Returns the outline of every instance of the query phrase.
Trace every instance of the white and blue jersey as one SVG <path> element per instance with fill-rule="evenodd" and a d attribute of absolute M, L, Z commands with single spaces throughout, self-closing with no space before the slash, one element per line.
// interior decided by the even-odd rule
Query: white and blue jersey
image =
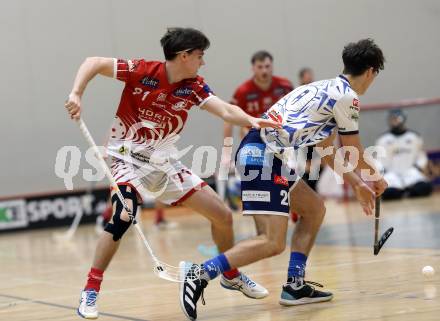
<path fill-rule="evenodd" d="M 282 153 L 285 148 L 292 147 L 296 149 L 303 147 L 314 145 L 330 136 L 336 126 L 340 134 L 353 134 L 358 133 L 359 103 L 357 94 L 352 89 L 348 81 L 344 76 L 341 75 L 333 79 L 319 81 L 299 87 L 289 93 L 272 106 L 262 117 L 269 118 L 282 122 L 282 129 L 278 129 L 266 128 L 261 130 L 261 138 L 268 146 L 272 150 L 277 153 Z"/>
<path fill-rule="evenodd" d="M 337 127 L 340 135 L 358 133 L 359 103 L 357 94 L 351 88 L 348 80 L 342 75 L 333 79 L 320 81 L 299 87 L 282 98 L 265 113 L 263 117 L 275 120 L 283 124 L 281 129 L 266 128 L 259 130 L 252 129 L 241 143 L 236 156 L 236 167 L 240 175 L 242 192 L 243 214 L 250 214 L 289 215 L 290 202 L 289 197 L 290 190 L 294 185 L 296 178 L 293 170 L 283 163 L 284 155 L 287 149 L 295 149 L 315 145 L 329 137 Z"/>

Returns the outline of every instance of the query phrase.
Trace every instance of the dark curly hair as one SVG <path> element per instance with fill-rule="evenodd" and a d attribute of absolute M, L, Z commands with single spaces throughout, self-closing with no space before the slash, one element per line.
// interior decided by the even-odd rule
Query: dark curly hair
<path fill-rule="evenodd" d="M 342 57 L 344 65 L 344 69 L 343 73 L 352 75 L 357 76 L 362 74 L 370 68 L 373 68 L 374 72 L 379 72 L 379 70 L 383 70 L 384 68 L 385 59 L 381 49 L 376 45 L 372 39 L 368 38 L 369 39 L 363 39 L 355 43 L 350 43 L 343 48 Z"/>
<path fill-rule="evenodd" d="M 163 49 L 166 60 L 172 60 L 176 57 L 179 52 L 186 51 L 190 53 L 194 50 L 198 49 L 203 51 L 210 47 L 210 43 L 209 39 L 200 31 L 192 28 L 181 28 L 177 27 L 175 28 L 168 28 L 167 31 L 160 41 L 161 45 Z"/>

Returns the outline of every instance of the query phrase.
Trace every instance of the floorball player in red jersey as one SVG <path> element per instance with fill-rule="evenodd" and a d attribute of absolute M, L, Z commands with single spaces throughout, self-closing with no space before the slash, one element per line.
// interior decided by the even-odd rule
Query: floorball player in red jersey
<path fill-rule="evenodd" d="M 71 92 L 65 105 L 72 119 L 79 119 L 81 111 L 81 98 L 89 81 L 99 74 L 117 79 L 125 83 L 113 125 L 107 153 L 113 157 L 111 169 L 125 199 L 135 215 L 144 193 L 154 194 L 158 201 L 169 205 L 181 204 L 200 213 L 212 223 L 212 238 L 222 253 L 234 245 L 231 212 L 212 189 L 179 161 L 172 157 L 175 150 L 174 144 L 187 119 L 189 110 L 194 107 L 203 109 L 237 126 L 258 128 L 269 127 L 280 127 L 276 122 L 253 117 L 247 114 L 240 108 L 225 102 L 214 95 L 209 87 L 197 73 L 205 63 L 203 56 L 210 43 L 207 37 L 200 31 L 189 28 L 173 28 L 168 30 L 161 40 L 166 62 L 137 59 L 132 60 L 96 57 L 87 58 L 78 70 Z M 113 215 L 98 242 L 93 263 L 85 286 L 81 296 L 78 314 L 83 317 L 92 319 L 98 317 L 97 299 L 103 274 L 119 246 L 121 238 L 132 223 L 117 196 L 112 195 Z M 223 287 L 242 291 L 247 297 L 260 298 L 268 296 L 268 291 L 234 268 L 224 274 L 220 281 Z"/>
<path fill-rule="evenodd" d="M 261 50 L 254 53 L 251 58 L 252 70 L 253 76 L 238 86 L 233 95 L 231 102 L 239 107 L 248 114 L 254 117 L 260 117 L 276 102 L 288 93 L 294 88 L 291 82 L 285 78 L 273 75 L 273 56 L 267 51 Z M 217 182 L 219 195 L 224 199 L 226 192 L 226 186 L 234 186 L 234 177 L 229 177 L 227 182 L 219 178 Z M 224 127 L 224 138 L 225 148 L 229 147 L 226 142 L 228 142 L 227 138 L 233 136 L 233 124 L 225 122 Z M 248 133 L 250 127 L 240 127 L 240 140 Z M 238 206 L 231 201 L 233 192 L 228 188 L 227 194 L 230 203 L 233 208 Z M 295 223 L 298 218 L 297 213 L 292 213 L 292 219 Z M 257 230 L 260 228 L 256 226 Z M 223 166 L 228 166 L 229 164 Z"/>
<path fill-rule="evenodd" d="M 259 117 L 276 102 L 288 93 L 293 90 L 293 84 L 287 79 L 273 75 L 273 56 L 268 52 L 263 50 L 255 53 L 251 59 L 253 76 L 241 84 L 235 91 L 232 99 L 232 103 L 238 106 L 248 114 L 254 117 Z M 230 123 L 225 123 L 224 128 L 224 137 L 232 137 L 232 131 L 233 125 Z M 249 127 L 242 127 L 241 139 L 247 134 Z"/>

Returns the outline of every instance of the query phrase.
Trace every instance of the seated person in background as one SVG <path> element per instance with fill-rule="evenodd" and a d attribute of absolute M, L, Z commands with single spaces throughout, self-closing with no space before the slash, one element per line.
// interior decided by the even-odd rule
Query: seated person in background
<path fill-rule="evenodd" d="M 385 172 L 384 177 L 388 184 L 388 187 L 382 195 L 383 199 L 398 199 L 402 197 L 406 194 L 410 197 L 429 196 L 432 192 L 432 185 L 424 174 L 428 161 L 426 154 L 423 149 L 423 138 L 417 133 L 407 129 L 405 125 L 406 116 L 401 109 L 395 109 L 389 112 L 388 121 L 390 130 L 379 137 L 375 145 L 384 147 L 387 155 L 381 160 Z"/>

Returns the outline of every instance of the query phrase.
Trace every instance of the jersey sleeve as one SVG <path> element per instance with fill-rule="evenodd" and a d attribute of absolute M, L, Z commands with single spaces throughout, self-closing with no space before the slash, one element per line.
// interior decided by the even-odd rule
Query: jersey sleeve
<path fill-rule="evenodd" d="M 210 99 L 215 96 L 213 92 L 210 88 L 205 82 L 201 81 L 199 81 L 195 86 L 194 90 L 195 98 L 195 102 L 194 102 L 198 107 L 202 108 L 205 103 Z"/>
<path fill-rule="evenodd" d="M 114 71 L 113 76 L 117 79 L 126 83 L 129 83 L 133 76 L 135 74 L 138 72 L 140 63 L 141 63 L 141 60 L 133 59 L 128 59 L 114 58 Z"/>
<path fill-rule="evenodd" d="M 339 134 L 343 135 L 358 134 L 359 132 L 359 102 L 356 96 L 352 94 L 347 94 L 340 98 L 333 108 L 334 118 L 336 122 L 339 129 Z"/>

